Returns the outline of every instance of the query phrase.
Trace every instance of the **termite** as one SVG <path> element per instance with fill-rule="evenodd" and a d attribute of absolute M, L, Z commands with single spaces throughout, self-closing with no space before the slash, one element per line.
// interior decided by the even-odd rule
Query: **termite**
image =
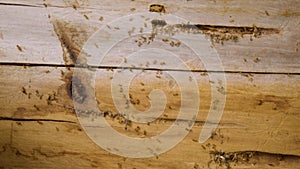
<path fill-rule="evenodd" d="M 170 43 L 170 46 L 174 47 L 175 44 L 172 40 Z"/>
<path fill-rule="evenodd" d="M 38 106 L 35 105 L 32 107 L 36 108 L 37 111 L 41 111 L 40 110 Z"/>
<path fill-rule="evenodd" d="M 138 46 L 141 47 L 142 46 L 142 42 L 138 41 Z"/>
<path fill-rule="evenodd" d="M 269 11 L 265 11 L 265 14 L 268 16 L 270 16 L 268 12 Z"/>
<path fill-rule="evenodd" d="M 27 93 L 25 87 L 22 87 L 22 93 L 26 95 L 27 95 Z"/>
<path fill-rule="evenodd" d="M 181 41 L 180 43 L 179 41 L 175 43 L 175 46 L 178 47 L 181 45 Z"/>
<path fill-rule="evenodd" d="M 138 134 L 141 128 L 138 126 L 135 128 L 135 130 Z"/>
<path fill-rule="evenodd" d="M 21 53 L 23 51 L 21 47 L 22 46 L 17 45 L 16 46 Z"/>
<path fill-rule="evenodd" d="M 143 39 L 144 43 L 145 42 L 147 41 L 147 37 L 143 36 L 140 37 Z"/>
<path fill-rule="evenodd" d="M 163 42 L 167 42 L 170 41 L 166 38 L 163 38 L 162 40 Z"/>
<path fill-rule="evenodd" d="M 89 18 L 86 14 L 82 15 L 86 18 L 85 19 L 89 20 Z"/>
<path fill-rule="evenodd" d="M 33 93 L 28 93 L 28 99 L 32 98 L 31 97 L 31 94 Z"/>
<path fill-rule="evenodd" d="M 257 63 L 262 60 L 258 58 L 256 58 L 255 57 L 254 62 Z"/>

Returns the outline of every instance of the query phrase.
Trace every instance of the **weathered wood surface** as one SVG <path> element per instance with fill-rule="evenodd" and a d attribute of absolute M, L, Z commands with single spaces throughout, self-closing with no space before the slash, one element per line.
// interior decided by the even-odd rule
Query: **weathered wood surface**
<path fill-rule="evenodd" d="M 251 42 L 249 35 L 245 35 L 245 38 L 239 38 L 239 43 L 227 41 L 225 46 L 215 45 L 223 63 L 225 70 L 232 71 L 276 72 L 291 73 L 299 73 L 299 37 L 298 31 L 300 26 L 298 19 L 299 10 L 296 8 L 289 9 L 290 7 L 299 6 L 296 2 L 292 1 L 288 4 L 274 3 L 274 8 L 262 5 L 255 5 L 248 7 L 243 7 L 242 3 L 240 7 L 232 6 L 230 11 L 230 5 L 225 2 L 216 3 L 212 2 L 207 3 L 190 1 L 192 2 L 185 2 L 181 10 L 176 10 L 176 3 L 172 4 L 167 8 L 171 11 L 177 11 L 174 14 L 189 20 L 191 23 L 207 25 L 242 26 L 251 26 L 256 25 L 257 27 L 278 29 L 279 33 L 275 33 L 259 38 L 253 38 Z M 78 44 L 83 44 L 88 37 L 100 27 L 107 24 L 112 20 L 127 14 L 133 13 L 128 6 L 114 6 L 115 11 L 106 10 L 110 7 L 108 2 L 101 2 L 99 5 L 91 3 L 86 7 L 79 8 L 75 11 L 72 7 L 60 6 L 64 3 L 49 2 L 49 8 L 44 8 L 41 4 L 45 2 L 25 3 L 31 5 L 41 5 L 39 7 L 28 7 L 9 5 L 1 5 L 1 30 L 2 38 L 0 52 L 1 62 L 18 62 L 63 64 L 61 45 L 52 25 L 53 21 L 57 20 L 63 24 L 68 36 L 79 33 Z M 144 5 L 135 9 L 139 12 L 146 12 L 150 2 L 132 2 L 133 8 L 137 5 Z M 211 12 L 202 9 L 207 5 L 212 7 Z M 24 49 L 21 54 L 15 46 L 19 45 Z M 94 11 L 87 7 L 95 7 Z M 232 17 L 235 22 L 229 22 Z M 98 20 L 102 15 L 103 21 Z M 87 20 L 83 15 L 89 16 Z M 266 15 L 266 10 L 270 16 Z M 191 16 L 193 11 L 195 16 Z M 256 0 L 255 3 L 261 3 Z M 259 61 L 254 61 L 258 58 Z M 237 14 L 235 10 L 239 11 Z M 36 47 L 37 43 L 39 47 Z"/>
<path fill-rule="evenodd" d="M 113 19 L 136 12 L 147 12 L 152 1 L 129 1 L 124 6 L 124 1 L 115 1 L 113 6 L 111 1 L 45 1 L 31 0 L 29 1 L 0 1 L 0 79 L 1 84 L 0 101 L 0 167 L 11 168 L 83 168 L 87 167 L 108 168 L 208 168 L 208 163 L 215 157 L 210 151 L 223 151 L 245 156 L 249 153 L 254 153 L 252 157 L 244 157 L 236 162 L 230 162 L 230 166 L 234 168 L 298 168 L 300 161 L 300 131 L 299 127 L 300 99 L 300 35 L 298 31 L 300 27 L 300 5 L 298 1 L 232 1 L 184 1 L 161 2 L 169 13 L 180 16 L 196 24 L 225 26 L 246 27 L 272 28 L 279 30 L 250 40 L 250 35 L 239 37 L 238 42 L 224 40 L 223 44 L 215 43 L 214 45 L 219 54 L 225 69 L 227 81 L 226 106 L 219 126 L 214 136 L 202 145 L 197 142 L 210 105 L 210 82 L 205 72 L 195 72 L 201 97 L 201 106 L 196 122 L 189 135 L 173 149 L 156 158 L 144 159 L 129 159 L 110 154 L 94 144 L 84 132 L 77 119 L 69 93 L 70 78 L 74 70 L 72 66 L 74 62 L 69 55 L 71 50 L 79 49 L 96 30 Z M 106 117 L 110 124 L 118 131 L 134 137 L 153 136 L 169 127 L 176 118 L 180 99 L 172 95 L 178 92 L 178 88 L 169 89 L 168 79 L 163 76 L 160 80 L 155 77 L 156 71 L 146 71 L 145 76 L 133 81 L 131 93 L 135 99 L 139 99 L 140 103 L 137 108 L 144 111 L 149 105 L 147 94 L 154 88 L 161 88 L 166 92 L 169 101 L 163 117 L 149 126 L 134 124 L 126 130 L 120 120 Z M 117 113 L 111 97 L 110 86 L 113 71 L 99 68 L 96 82 L 96 93 L 100 110 Z M 62 44 L 61 38 L 70 38 L 70 45 Z M 200 66 L 191 64 L 192 69 L 199 71 L 205 70 Z M 115 66 L 115 62 L 107 60 L 106 65 Z M 209 167 L 213 168 L 218 164 L 213 161 Z M 136 45 L 128 42 L 125 46 Z M 141 80 L 146 86 L 140 85 Z M 225 164 L 219 168 L 226 168 Z M 135 130 L 138 125 L 141 129 Z"/>

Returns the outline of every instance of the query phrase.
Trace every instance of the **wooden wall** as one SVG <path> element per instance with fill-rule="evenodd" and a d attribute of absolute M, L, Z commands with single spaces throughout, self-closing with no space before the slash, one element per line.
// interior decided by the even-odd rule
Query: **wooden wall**
<path fill-rule="evenodd" d="M 161 168 L 241 168 L 300 168 L 300 57 L 300 1 L 294 0 L 241 0 L 175 0 L 171 1 L 109 0 L 0 0 L 0 168 L 114 168 L 118 169 Z M 201 104 L 199 113 L 194 126 L 186 138 L 173 149 L 156 157 L 143 159 L 126 158 L 111 154 L 96 145 L 86 134 L 78 122 L 70 94 L 70 83 L 74 69 L 74 57 L 78 56 L 81 48 L 93 33 L 113 20 L 123 16 L 139 12 L 148 12 L 151 4 L 164 5 L 165 11 L 160 11 L 184 18 L 200 28 L 204 34 L 211 38 L 212 44 L 218 53 L 224 67 L 227 82 L 226 103 L 221 121 L 216 131 L 209 140 L 200 145 L 197 141 L 210 107 L 211 85 L 207 73 L 219 73 L 210 70 L 206 70 L 190 63 L 199 86 Z M 140 110 L 146 110 L 150 105 L 147 95 L 154 88 L 159 88 L 165 91 L 168 100 L 164 115 L 149 125 L 143 125 L 134 123 L 125 130 L 125 124 L 113 115 L 118 113 L 111 97 L 111 78 L 118 67 L 109 68 L 99 66 L 96 82 L 96 94 L 100 110 L 110 112 L 107 120 L 117 131 L 135 137 L 147 137 L 157 135 L 172 124 L 180 107 L 179 89 L 176 85 L 171 89 L 165 76 L 158 79 L 155 70 L 149 70 L 132 82 L 130 92 L 140 103 L 135 106 Z M 222 150 L 226 159 L 220 161 L 218 155 Z M 127 46 L 137 45 L 127 41 Z M 107 59 L 107 63 L 113 65 L 111 61 Z M 243 29 L 250 30 L 243 33 Z M 163 74 L 167 70 L 160 70 Z"/>

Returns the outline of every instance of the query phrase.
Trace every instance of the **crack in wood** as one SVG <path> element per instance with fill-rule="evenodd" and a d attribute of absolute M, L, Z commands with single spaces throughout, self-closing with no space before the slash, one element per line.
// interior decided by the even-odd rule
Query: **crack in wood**
<path fill-rule="evenodd" d="M 252 71 L 233 71 L 227 70 L 221 71 L 209 70 L 193 69 L 189 70 L 181 69 L 163 69 L 155 68 L 134 67 L 129 67 L 109 66 L 97 66 L 91 65 L 87 66 L 73 65 L 53 64 L 41 63 L 24 63 L 20 62 L 16 63 L 12 62 L 0 62 L 0 66 L 13 66 L 40 67 L 52 67 L 57 68 L 59 67 L 64 68 L 68 68 L 68 69 L 76 67 L 77 68 L 87 68 L 109 70 L 107 69 L 114 70 L 135 70 L 154 71 L 173 71 L 188 72 L 192 72 L 211 73 L 220 73 L 237 74 L 260 74 L 289 75 L 300 75 L 300 72 L 284 73 L 286 72 L 272 72 Z"/>
<path fill-rule="evenodd" d="M 0 5 L 9 6 L 17 6 L 30 7 L 41 7 L 43 6 L 32 5 L 24 4 L 12 3 L 8 3 L 0 2 Z"/>
<path fill-rule="evenodd" d="M 65 120 L 48 119 L 32 119 L 18 118 L 4 117 L 0 117 L 0 122 L 1 120 L 10 121 L 25 122 L 43 122 L 41 121 L 48 122 L 64 123 L 78 124 L 77 123 L 77 122 Z"/>
<path fill-rule="evenodd" d="M 102 111 L 99 113 L 97 113 L 93 111 L 86 111 L 78 109 L 77 110 L 78 116 L 81 117 L 91 117 L 91 119 L 93 119 L 99 117 L 103 117 L 109 120 L 109 119 L 113 121 L 116 119 L 119 124 L 124 124 L 126 129 L 127 127 L 132 125 L 132 121 L 128 120 L 124 115 L 116 112 L 106 111 Z M 182 125 L 186 125 L 188 122 L 190 126 L 191 124 L 192 126 L 192 121 L 188 119 L 182 119 L 176 118 L 178 119 L 172 118 L 158 117 L 160 118 L 157 118 L 152 122 L 151 123 L 156 124 L 164 124 L 164 125 L 169 124 Z M 234 123 L 224 123 L 220 122 L 219 124 L 218 122 L 219 128 L 244 128 L 244 126 Z M 211 124 L 216 124 L 209 121 L 195 120 L 193 126 L 196 127 L 202 126 L 206 123 Z M 150 123 L 147 124 L 148 126 Z"/>

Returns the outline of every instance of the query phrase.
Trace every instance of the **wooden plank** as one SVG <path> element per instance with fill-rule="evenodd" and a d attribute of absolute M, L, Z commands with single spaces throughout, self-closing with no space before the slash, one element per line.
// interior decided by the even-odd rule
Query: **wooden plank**
<path fill-rule="evenodd" d="M 117 167 L 119 162 L 123 167 L 142 167 L 165 168 L 192 168 L 196 164 L 206 168 L 208 163 L 211 159 L 210 152 L 215 150 L 210 146 L 216 146 L 216 150 L 228 152 L 245 152 L 252 151 L 261 155 L 256 155 L 247 162 L 239 161 L 236 165 L 240 167 L 249 167 L 255 163 L 255 167 L 262 167 L 275 166 L 279 168 L 290 168 L 296 167 L 299 161 L 299 129 L 298 125 L 300 108 L 299 101 L 299 76 L 293 75 L 255 75 L 249 78 L 236 73 L 227 75 L 227 98 L 226 107 L 220 124 L 214 137 L 203 144 L 196 142 L 201 131 L 210 103 L 210 93 L 208 77 L 199 73 L 195 73 L 200 88 L 201 100 L 200 110 L 196 123 L 191 132 L 177 147 L 155 159 L 142 159 L 138 160 L 130 159 L 124 160 L 120 157 L 109 154 L 94 144 L 84 133 L 78 122 L 72 106 L 72 101 L 67 91 L 68 73 L 73 73 L 65 68 L 43 67 L 1 66 L 1 124 L 1 130 L 8 135 L 1 138 L 1 146 L 3 150 L 1 154 L 1 164 L 7 167 L 53 167 L 54 162 L 57 166 L 62 166 L 66 163 L 70 163 L 70 167 L 78 166 L 83 167 L 93 166 L 98 167 Z M 155 135 L 167 128 L 172 124 L 179 106 L 177 100 L 173 97 L 168 104 L 173 109 L 167 109 L 163 117 L 147 126 L 133 123 L 127 130 L 124 129 L 125 125 L 117 119 L 106 117 L 107 121 L 119 132 L 136 137 L 144 137 L 143 130 L 147 130 L 147 136 Z M 111 99 L 110 86 L 110 78 L 114 72 L 106 70 L 98 70 L 96 93 L 100 103 L 99 107 L 103 111 L 118 113 Z M 149 106 L 145 94 L 157 85 L 166 90 L 169 85 L 157 80 L 149 70 L 149 74 L 138 78 L 132 84 L 134 99 L 140 99 L 140 103 L 136 108 L 143 109 Z M 140 81 L 144 81 L 145 93 L 139 92 L 142 86 Z M 278 162 L 276 154 L 282 154 L 284 160 Z M 40 83 L 46 79 L 52 82 L 49 84 Z M 174 87 L 167 96 L 177 91 Z M 140 133 L 135 130 L 138 125 L 141 129 Z M 212 161 L 211 166 L 217 165 Z M 163 81 L 167 80 L 162 76 Z M 281 146 L 284 141 L 285 146 Z M 166 161 L 175 161 L 170 163 Z"/>
<path fill-rule="evenodd" d="M 123 168 L 167 168 L 193 168 L 198 166 L 201 168 L 208 168 L 208 162 L 213 158 L 209 156 L 210 146 L 205 146 L 206 150 L 200 147 L 198 143 L 192 141 L 193 133 L 186 139 L 172 150 L 156 158 L 142 159 L 129 159 L 120 157 L 110 154 L 99 148 L 87 138 L 79 126 L 72 124 L 49 122 L 27 122 L 1 121 L 2 130 L 10 132 L 13 125 L 13 143 L 8 145 L 4 145 L 0 160 L 2 166 L 22 168 L 23 167 L 46 168 L 52 168 L 58 166 L 62 166 L 65 168 L 77 168 L 86 167 L 101 168 L 105 167 L 110 168 L 118 168 L 120 165 Z M 258 153 L 247 161 L 240 160 L 236 163 L 232 162 L 230 166 L 235 167 L 253 168 L 253 166 L 259 168 L 269 168 L 273 167 L 280 168 L 297 168 L 299 162 L 299 158 L 292 156 L 284 156 L 281 158 L 277 155 L 265 153 Z M 212 162 L 210 166 L 214 168 L 217 164 Z M 182 150 L 186 147 L 190 148 L 187 150 Z M 195 132 L 199 132 L 196 128 Z"/>
<path fill-rule="evenodd" d="M 245 144 L 238 144 L 236 148 L 243 147 L 240 149 L 259 149 L 276 153 L 292 154 L 299 155 L 298 143 L 297 141 L 299 132 L 298 125 L 300 104 L 299 106 L 299 76 L 295 75 L 261 75 L 247 76 L 235 74 L 226 74 L 227 80 L 227 91 L 226 106 L 221 123 L 221 127 L 228 131 L 232 141 L 235 136 L 239 139 L 241 134 L 237 135 L 230 132 L 239 132 L 247 130 L 246 136 L 247 140 Z M 70 72 L 64 68 L 44 67 L 23 67 L 1 66 L 1 88 L 3 89 L 1 93 L 1 116 L 4 118 L 52 120 L 73 123 L 77 123 L 72 101 L 69 94 Z M 157 121 L 158 125 L 163 125 L 157 128 L 165 129 L 176 117 L 180 106 L 180 97 L 176 98 L 176 95 L 181 93 L 177 87 L 170 88 L 169 83 L 168 76 L 163 75 L 159 80 L 156 76 L 156 71 L 150 71 L 134 80 L 131 84 L 131 94 L 134 101 L 139 100 L 139 104 L 135 106 L 140 110 L 146 110 L 150 105 L 147 95 L 155 88 L 161 88 L 169 99 L 165 113 L 162 117 L 161 121 Z M 114 113 L 118 112 L 115 107 L 112 99 L 111 86 L 111 78 L 114 72 L 99 69 L 96 83 L 96 97 L 100 103 L 99 106 L 100 110 Z M 199 113 L 196 124 L 201 126 L 207 115 L 210 106 L 211 92 L 208 76 L 200 73 L 195 73 L 199 88 L 201 104 Z M 158 131 L 154 130 L 152 134 L 150 129 L 147 135 L 155 135 Z M 288 144 L 283 148 L 278 139 Z M 40 82 L 46 80 L 51 82 L 51 84 L 45 84 Z M 289 138 L 283 134 L 288 131 Z M 267 143 L 264 143 L 268 137 Z M 273 138 L 269 138 L 270 134 Z M 251 136 L 253 133 L 255 137 Z"/>
<path fill-rule="evenodd" d="M 82 16 L 84 12 L 79 12 L 71 8 L 60 8 L 54 7 L 46 9 L 42 8 L 18 6 L 3 6 L 2 4 L 0 17 L 2 17 L 1 30 L 2 38 L 0 47 L 1 62 L 4 64 L 8 62 L 31 63 L 58 64 L 72 64 L 70 63 L 65 63 L 62 56 L 61 43 L 58 36 L 63 36 L 57 31 L 63 31 L 64 36 L 71 38 L 73 43 L 77 45 L 80 49 L 87 39 L 99 28 L 106 25 L 111 20 L 120 17 L 119 14 L 123 15 L 127 14 L 125 9 L 118 12 L 110 12 L 105 9 L 97 10 L 89 9 L 89 13 L 94 14 L 88 20 Z M 296 11 L 292 11 L 292 15 L 288 17 L 289 22 L 283 26 L 276 25 L 274 18 L 270 19 L 267 23 L 264 19 L 261 23 L 275 24 L 273 25 L 262 25 L 261 27 L 278 29 L 279 33 L 272 33 L 250 41 L 250 35 L 245 35 L 244 38 L 239 38 L 238 42 L 228 41 L 224 41 L 224 45 L 218 44 L 214 44 L 226 71 L 261 72 L 299 73 L 299 44 L 298 40 L 300 35 L 297 31 L 299 27 L 299 16 Z M 239 17 L 249 24 L 235 23 L 237 24 L 218 22 L 226 28 L 231 29 L 227 26 L 252 26 L 253 24 L 259 26 L 258 22 L 251 22 L 252 15 L 246 14 Z M 99 21 L 99 17 L 103 14 L 111 16 L 108 20 Z M 123 50 L 133 46 L 132 42 L 124 43 Z M 285 19 L 277 15 L 273 16 L 281 23 L 284 23 Z M 218 24 L 194 21 L 197 24 L 210 24 L 213 26 Z M 103 65 L 118 66 L 110 61 L 109 61 Z M 225 19 L 222 17 L 212 16 L 217 21 Z M 204 69 L 192 65 L 190 69 Z M 57 23 L 60 23 L 61 27 L 57 29 Z M 21 47 L 23 51 L 19 51 L 17 45 Z M 283 4 L 278 3 L 273 4 L 279 6 Z M 38 25 L 34 24 L 37 22 L 41 23 Z M 50 19 L 47 14 L 51 14 Z M 35 48 L 38 43 L 39 48 Z M 202 14 L 199 13 L 200 19 Z M 145 13 L 148 10 L 144 9 Z M 188 7 L 184 12 L 189 9 Z"/>
<path fill-rule="evenodd" d="M 182 1 L 178 0 L 172 1 L 161 1 L 158 3 L 148 0 L 144 1 L 136 0 L 124 3 L 122 0 L 116 0 L 112 11 L 111 1 L 107 0 L 99 1 L 93 1 L 61 0 L 48 1 L 36 0 L 18 0 L 14 1 L 8 0 L 1 0 L 1 3 L 11 5 L 27 5 L 43 7 L 53 8 L 75 8 L 80 12 L 86 12 L 90 19 L 99 18 L 99 16 L 94 16 L 93 12 L 96 10 L 100 11 L 104 11 L 104 21 L 112 19 L 136 12 L 143 12 L 148 11 L 151 4 L 158 4 L 163 5 L 167 13 L 171 13 L 180 17 L 183 17 L 192 22 L 215 25 L 246 25 L 251 26 L 253 23 L 263 27 L 277 27 L 283 26 L 283 22 L 287 19 L 285 18 L 299 17 L 299 2 L 293 0 L 281 1 L 274 1 L 270 0 L 266 1 L 252 0 L 251 2 L 245 1 L 241 2 L 237 0 L 227 1 L 228 0 L 208 1 L 203 0 L 187 1 Z M 233 18 L 235 22 L 231 22 Z"/>

